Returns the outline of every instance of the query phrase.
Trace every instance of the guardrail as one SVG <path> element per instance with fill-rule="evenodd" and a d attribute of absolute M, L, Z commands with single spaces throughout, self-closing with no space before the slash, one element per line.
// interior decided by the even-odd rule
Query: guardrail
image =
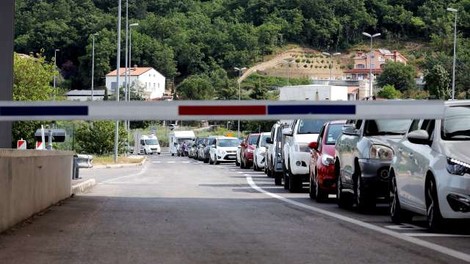
<path fill-rule="evenodd" d="M 75 155 L 74 159 L 76 159 L 76 166 L 79 168 L 91 168 L 93 167 L 92 160 L 93 162 L 93 157 L 92 155 L 78 154 L 79 155 Z"/>

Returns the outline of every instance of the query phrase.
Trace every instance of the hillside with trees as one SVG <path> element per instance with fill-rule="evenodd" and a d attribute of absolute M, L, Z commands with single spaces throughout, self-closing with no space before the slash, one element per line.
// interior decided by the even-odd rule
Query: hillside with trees
<path fill-rule="evenodd" d="M 458 32 L 456 75 L 456 98 L 469 98 L 470 71 L 470 0 L 235 0 L 163 0 L 159 1 L 141 0 L 129 0 L 129 23 L 140 23 L 132 29 L 132 64 L 154 67 L 182 91 L 189 90 L 186 99 L 238 99 L 235 67 L 252 66 L 291 43 L 318 50 L 343 51 L 359 45 L 367 47 L 368 39 L 362 36 L 362 32 L 381 32 L 380 46 L 391 49 L 400 49 L 410 60 L 411 66 L 423 72 L 429 88 L 438 98 L 449 97 L 446 91 L 452 71 L 454 13 L 446 11 L 449 6 L 458 10 L 457 28 Z M 116 50 L 117 0 L 16 0 L 15 52 L 28 54 L 40 52 L 49 60 L 53 59 L 55 49 L 61 49 L 57 54 L 57 64 L 64 80 L 58 84 L 65 89 L 89 89 L 91 81 L 91 70 L 92 34 L 97 33 L 95 45 L 95 85 L 104 86 L 104 75 L 116 67 Z M 122 32 L 124 37 L 126 1 L 122 0 L 123 21 Z M 417 43 L 415 49 L 404 49 L 408 43 Z M 260 83 L 257 88 L 258 93 L 267 87 Z"/>

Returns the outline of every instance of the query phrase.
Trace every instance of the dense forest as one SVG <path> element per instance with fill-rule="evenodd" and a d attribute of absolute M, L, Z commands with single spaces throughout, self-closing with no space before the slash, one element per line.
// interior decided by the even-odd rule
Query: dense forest
<path fill-rule="evenodd" d="M 342 51 L 368 41 L 361 32 L 382 32 L 381 41 L 385 43 L 420 43 L 423 48 L 411 51 L 408 55 L 415 66 L 432 75 L 428 81 L 447 85 L 452 69 L 454 13 L 447 11 L 448 6 L 457 9 L 458 46 L 457 51 L 458 59 L 456 69 L 457 90 L 460 97 L 469 97 L 470 65 L 470 0 L 205 0 L 128 0 L 128 13 L 129 23 L 139 23 L 138 27 L 132 27 L 132 65 L 151 66 L 166 76 L 168 80 L 180 85 L 193 79 L 193 86 L 210 86 L 212 90 L 206 93 L 209 97 L 229 99 L 236 98 L 234 77 L 238 74 L 232 68 L 239 66 L 250 66 L 289 43 L 293 43 L 320 50 Z M 92 34 L 97 33 L 95 45 L 95 84 L 103 86 L 105 74 L 116 67 L 117 16 L 118 0 L 16 0 L 15 51 L 19 53 L 39 53 L 51 61 L 57 48 L 57 64 L 64 80 L 60 85 L 67 89 L 89 89 L 91 81 Z M 124 52 L 125 34 L 126 0 L 122 0 L 122 52 Z M 123 66 L 125 55 L 121 55 Z"/>

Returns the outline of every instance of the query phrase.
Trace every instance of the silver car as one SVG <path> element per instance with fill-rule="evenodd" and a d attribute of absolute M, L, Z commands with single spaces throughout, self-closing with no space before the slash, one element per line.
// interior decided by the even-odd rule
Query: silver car
<path fill-rule="evenodd" d="M 390 211 L 392 222 L 412 221 L 412 214 L 426 215 L 429 229 L 438 229 L 445 219 L 470 219 L 470 101 L 448 101 L 446 107 L 444 119 L 430 120 L 422 119 L 413 121 L 407 134 L 395 147 L 395 155 L 391 164 L 390 171 L 391 194 Z"/>
<path fill-rule="evenodd" d="M 411 120 L 350 120 L 344 127 L 342 133 L 336 141 L 335 150 L 335 172 L 337 180 L 337 202 L 340 207 L 349 207 L 356 204 L 359 209 L 371 208 L 375 206 L 378 199 L 387 200 L 389 196 L 389 189 L 388 172 L 394 153 L 391 146 L 402 138 L 410 126 Z"/>

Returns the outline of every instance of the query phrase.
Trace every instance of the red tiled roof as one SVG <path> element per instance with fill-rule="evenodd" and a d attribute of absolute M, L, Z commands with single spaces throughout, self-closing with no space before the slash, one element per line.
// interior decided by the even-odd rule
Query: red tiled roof
<path fill-rule="evenodd" d="M 136 67 L 131 67 L 129 73 L 130 76 L 139 76 L 152 69 L 152 67 L 140 67 L 134 68 Z M 120 68 L 119 74 L 121 75 L 119 76 L 125 76 L 125 68 Z M 115 70 L 107 74 L 106 76 L 115 76 L 117 75 L 117 71 Z"/>

